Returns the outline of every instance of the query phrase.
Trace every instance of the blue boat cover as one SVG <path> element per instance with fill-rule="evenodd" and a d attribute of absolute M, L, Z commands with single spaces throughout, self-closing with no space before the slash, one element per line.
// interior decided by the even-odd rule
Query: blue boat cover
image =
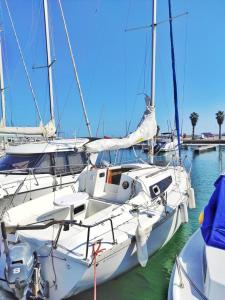
<path fill-rule="evenodd" d="M 201 228 L 202 235 L 207 245 L 213 246 L 221 249 L 225 249 L 225 175 L 221 175 L 217 180 L 214 185 L 215 185 L 215 190 L 212 195 L 207 206 L 205 207 L 204 212 L 204 219 Z"/>

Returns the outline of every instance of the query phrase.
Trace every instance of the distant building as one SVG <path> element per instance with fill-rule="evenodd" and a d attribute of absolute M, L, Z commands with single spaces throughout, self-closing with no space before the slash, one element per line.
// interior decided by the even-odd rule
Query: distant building
<path fill-rule="evenodd" d="M 207 138 L 214 137 L 214 136 L 215 135 L 210 132 L 203 132 L 202 134 L 201 132 L 201 137 Z"/>

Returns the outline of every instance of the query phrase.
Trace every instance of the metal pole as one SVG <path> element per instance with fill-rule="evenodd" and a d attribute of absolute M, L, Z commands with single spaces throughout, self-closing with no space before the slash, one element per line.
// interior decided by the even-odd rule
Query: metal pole
<path fill-rule="evenodd" d="M 4 80 L 3 67 L 2 50 L 2 39 L 0 35 L 0 86 L 1 100 L 2 116 L 2 123 L 1 125 L 5 127 L 6 125 L 6 119 L 5 102 L 5 93 Z"/>
<path fill-rule="evenodd" d="M 67 41 L 69 49 L 72 62 L 74 71 L 74 74 L 78 89 L 80 97 L 82 107 L 84 116 L 85 118 L 86 124 L 89 134 L 90 138 L 92 135 L 91 130 L 90 123 L 88 119 L 87 113 L 84 101 L 84 99 L 80 83 L 74 57 L 71 45 L 68 31 L 64 15 L 63 9 L 61 4 L 61 0 L 58 0 L 58 1 L 60 8 L 63 21 L 65 31 L 67 39 Z"/>
<path fill-rule="evenodd" d="M 151 106 L 155 107 L 155 74 L 156 56 L 156 25 L 157 27 L 156 20 L 156 10 L 157 4 L 156 0 L 153 0 L 152 3 L 152 43 L 151 68 L 152 66 L 151 71 Z"/>
<path fill-rule="evenodd" d="M 173 86 L 174 98 L 175 116 L 176 129 L 177 133 L 178 145 L 178 149 L 180 162 L 181 164 L 181 153 L 180 134 L 180 126 L 179 119 L 178 102 L 177 85 L 176 76 L 175 57 L 174 49 L 173 34 L 172 19 L 171 2 L 172 1 L 168 0 L 169 12 L 169 16 L 170 34 L 171 52 L 172 67 L 173 77 Z"/>
<path fill-rule="evenodd" d="M 158 1 L 154 0 L 152 2 L 152 44 L 151 63 L 151 106 L 154 107 L 155 105 L 155 75 L 156 57 L 156 25 L 157 27 L 156 20 L 156 14 L 157 2 Z M 152 138 L 150 148 L 149 154 L 150 152 L 150 161 L 152 165 L 154 162 L 154 141 Z"/>
<path fill-rule="evenodd" d="M 49 26 L 48 7 L 48 0 L 43 0 L 44 14 L 45 31 L 46 43 L 47 61 L 48 74 L 49 90 L 50 105 L 50 109 L 51 119 L 55 127 L 54 107 L 54 98 L 53 89 L 52 70 L 51 49 L 50 35 L 49 30 Z"/>

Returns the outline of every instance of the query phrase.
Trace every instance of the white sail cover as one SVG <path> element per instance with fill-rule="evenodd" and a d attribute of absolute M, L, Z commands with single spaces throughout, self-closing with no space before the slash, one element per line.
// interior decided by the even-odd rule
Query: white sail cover
<path fill-rule="evenodd" d="M 116 150 L 124 148 L 128 148 L 136 144 L 146 140 L 152 139 L 156 134 L 157 130 L 157 126 L 155 116 L 155 108 L 150 106 L 147 106 L 147 108 L 142 118 L 142 119 L 137 128 L 134 132 L 123 138 L 101 139 L 87 143 L 85 146 L 87 151 L 90 152 L 97 152 L 109 150 Z"/>
<path fill-rule="evenodd" d="M 54 123 L 55 122 L 50 121 L 48 124 L 44 125 L 41 124 L 39 127 L 10 127 L 2 126 L 2 124 L 0 124 L 0 135 L 18 135 L 37 136 L 41 136 L 49 138 L 50 137 L 54 137 L 56 133 L 56 129 Z"/>

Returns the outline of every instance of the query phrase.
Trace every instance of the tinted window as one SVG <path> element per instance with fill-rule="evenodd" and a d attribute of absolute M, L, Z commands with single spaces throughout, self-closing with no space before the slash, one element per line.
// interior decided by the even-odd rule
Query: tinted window
<path fill-rule="evenodd" d="M 67 155 L 68 161 L 69 169 L 72 174 L 80 173 L 84 168 L 87 164 L 87 157 L 85 153 L 83 152 L 77 152 L 79 153 L 72 152 L 68 152 L 68 157 Z"/>
<path fill-rule="evenodd" d="M 14 173 L 27 173 L 29 168 L 34 168 L 39 160 L 40 160 L 41 156 L 40 154 L 28 155 L 12 154 L 8 154 L 0 158 L 0 171 L 5 172 L 3 171 L 9 170 L 13 170 Z"/>
<path fill-rule="evenodd" d="M 59 152 L 54 155 L 55 165 L 55 174 L 59 175 L 63 175 L 68 173 L 69 172 L 68 168 L 67 164 L 68 165 L 67 161 L 66 152 Z"/>
<path fill-rule="evenodd" d="M 172 178 L 173 177 L 169 176 L 160 181 L 149 187 L 149 189 L 151 196 L 152 199 L 156 198 L 158 195 L 163 193 L 164 192 L 165 192 L 172 182 Z"/>
<path fill-rule="evenodd" d="M 36 167 L 35 169 L 35 173 L 38 174 L 42 174 L 44 173 L 51 174 L 52 172 L 51 164 L 52 166 L 50 154 L 46 154 L 44 155 L 43 155 Z"/>

